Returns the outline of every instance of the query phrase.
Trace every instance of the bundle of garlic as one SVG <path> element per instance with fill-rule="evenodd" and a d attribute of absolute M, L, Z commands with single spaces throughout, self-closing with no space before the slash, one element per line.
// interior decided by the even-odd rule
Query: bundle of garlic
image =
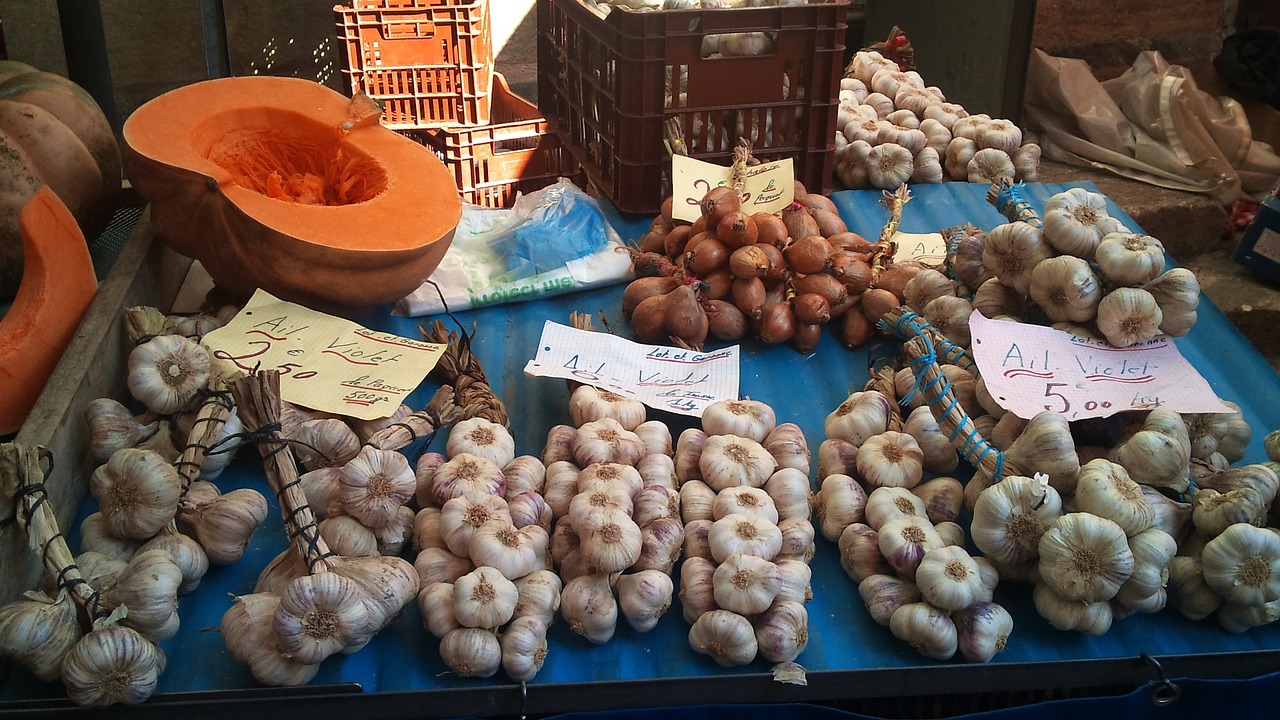
<path fill-rule="evenodd" d="M 802 431 L 792 423 L 777 424 L 773 409 L 757 400 L 715 402 L 703 412 L 702 429 L 690 428 L 679 435 L 674 466 L 679 487 L 681 516 L 685 525 L 684 559 L 680 572 L 680 597 L 689 631 L 689 646 L 724 666 L 746 665 L 759 656 L 775 664 L 793 663 L 808 645 L 808 616 L 805 604 L 812 598 L 810 562 L 815 552 L 815 530 L 810 520 L 809 450 Z"/>
<path fill-rule="evenodd" d="M 927 86 L 917 71 L 900 72 L 898 64 L 875 51 L 858 51 L 840 81 L 836 135 L 836 177 L 850 189 L 872 188 L 891 189 L 903 183 L 939 183 L 946 179 L 991 184 L 1003 178 L 1031 181 L 1037 180 L 1041 151 L 1037 143 L 1027 141 L 1015 123 L 983 114 L 971 115 L 960 105 L 948 102 L 937 86 Z"/>
<path fill-rule="evenodd" d="M 1012 617 L 991 599 L 999 577 L 993 565 L 982 558 L 971 558 L 964 548 L 965 532 L 958 523 L 964 494 L 962 483 L 944 474 L 956 469 L 958 444 L 940 431 L 927 406 L 916 407 L 905 421 L 896 412 L 897 395 L 892 374 L 886 371 L 872 378 L 865 389 L 854 393 L 825 419 L 825 439 L 819 449 L 820 488 L 812 502 L 824 537 L 838 545 L 842 567 L 859 586 L 859 592 L 873 618 L 928 657 L 947 660 L 958 651 L 970 662 L 985 662 L 1002 650 L 1012 629 Z M 939 475 L 924 481 L 925 470 Z"/>
<path fill-rule="evenodd" d="M 544 496 L 546 469 L 541 460 L 530 455 L 516 456 L 514 440 L 504 426 L 476 417 L 458 422 L 449 433 L 444 454 L 427 453 L 417 462 L 415 495 L 420 508 L 413 520 L 413 547 L 418 553 L 414 564 L 419 580 L 417 598 L 425 629 L 440 639 L 440 656 L 456 674 L 469 677 L 491 677 L 501 667 L 513 681 L 532 680 L 547 656 L 546 635 L 560 606 L 561 580 L 551 569 L 549 550 L 552 512 Z"/>
<path fill-rule="evenodd" d="M 142 703 L 153 694 L 166 659 L 145 628 L 157 628 L 157 618 L 172 618 L 176 627 L 174 592 L 178 571 L 165 552 L 147 552 L 120 572 L 120 580 L 101 592 L 83 576 L 62 536 L 44 486 L 42 461 L 51 459 L 45 448 L 26 448 L 7 443 L 0 446 L 0 495 L 15 505 L 3 505 L 0 520 L 16 519 L 28 538 L 29 547 L 43 565 L 53 586 L 49 592 L 29 591 L 26 598 L 0 607 L 0 657 L 27 666 L 41 681 L 61 680 L 75 704 L 98 706 Z M 137 629 L 122 622 L 125 616 L 142 615 L 134 623 Z"/>
<path fill-rule="evenodd" d="M 633 630 L 644 633 L 654 628 L 669 608 L 675 586 L 670 575 L 684 542 L 670 431 L 661 421 L 646 421 L 646 409 L 640 402 L 586 385 L 575 387 L 570 398 L 570 415 L 576 427 L 561 424 L 550 429 L 542 457 L 547 469 L 546 498 L 554 524 L 549 553 L 564 583 L 559 610 L 573 631 L 595 644 L 607 643 L 615 634 L 619 612 Z"/>
<path fill-rule="evenodd" d="M 262 458 L 267 479 L 276 494 L 292 544 L 261 575 L 254 594 L 239 597 L 222 619 L 221 631 L 231 657 L 248 665 L 256 680 L 268 685 L 295 685 L 308 683 L 316 674 L 320 662 L 334 654 L 356 652 L 392 620 L 413 597 L 419 582 L 413 566 L 395 556 L 346 557 L 331 551 L 321 534 L 299 480 L 290 442 L 280 434 L 279 372 L 271 369 L 235 379 L 228 384 Z M 392 478 L 380 473 L 369 484 L 387 492 L 373 492 L 368 508 L 386 504 L 399 492 Z"/>

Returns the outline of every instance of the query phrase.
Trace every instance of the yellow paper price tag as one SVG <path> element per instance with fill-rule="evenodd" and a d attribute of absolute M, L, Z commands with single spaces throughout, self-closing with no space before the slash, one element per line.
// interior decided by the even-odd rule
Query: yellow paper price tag
<path fill-rule="evenodd" d="M 693 222 L 700 216 L 699 203 L 705 194 L 712 188 L 729 185 L 731 168 L 710 163 L 675 154 L 672 159 L 673 193 L 672 215 L 674 219 Z M 744 213 L 752 214 L 758 212 L 778 213 L 794 201 L 794 172 L 792 160 L 788 158 L 781 160 L 748 167 L 742 201 Z"/>

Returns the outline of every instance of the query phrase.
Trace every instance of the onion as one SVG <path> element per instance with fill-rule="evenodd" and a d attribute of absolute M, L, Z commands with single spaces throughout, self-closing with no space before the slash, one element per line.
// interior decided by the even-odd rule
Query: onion
<path fill-rule="evenodd" d="M 873 253 L 875 249 L 875 244 L 858 234 L 850 231 L 844 231 L 827 236 L 828 242 L 832 245 L 833 249 L 842 250 L 859 253 Z"/>
<path fill-rule="evenodd" d="M 821 337 L 822 325 L 799 322 L 796 326 L 790 341 L 793 347 L 802 354 L 809 354 L 815 349 Z"/>
<path fill-rule="evenodd" d="M 734 305 L 748 317 L 759 319 L 763 311 L 765 300 L 765 286 L 760 278 L 743 278 L 734 280 L 731 289 L 731 295 Z"/>
<path fill-rule="evenodd" d="M 860 309 L 854 308 L 844 313 L 842 324 L 842 337 L 845 346 L 852 349 L 859 347 L 866 343 L 872 334 L 873 324 Z"/>
<path fill-rule="evenodd" d="M 622 311 L 625 317 L 630 318 L 636 308 L 644 299 L 658 295 L 664 295 L 675 289 L 679 285 L 678 281 L 671 277 L 663 277 L 652 276 L 638 278 L 630 283 L 624 291 L 622 301 Z"/>
<path fill-rule="evenodd" d="M 785 274 L 789 272 L 784 255 L 779 247 L 774 245 L 770 245 L 758 244 L 762 249 L 769 261 L 769 268 L 762 279 L 772 281 L 782 279 Z"/>
<path fill-rule="evenodd" d="M 738 248 L 732 252 L 729 258 L 729 272 L 736 278 L 747 278 L 762 277 L 770 271 L 770 257 L 768 252 L 765 248 L 769 246 L 750 244 Z"/>
<path fill-rule="evenodd" d="M 664 307 L 664 323 L 666 331 L 673 336 L 687 340 L 693 339 L 702 327 L 701 333 L 705 336 L 706 319 L 705 314 L 698 302 L 695 291 L 691 285 L 681 285 L 667 295 Z"/>
<path fill-rule="evenodd" d="M 772 344 L 784 343 L 791 339 L 795 332 L 797 323 L 790 304 L 786 302 L 781 302 L 769 306 L 764 309 L 758 323 L 758 335 L 762 341 Z"/>
<path fill-rule="evenodd" d="M 815 292 L 826 298 L 829 305 L 837 305 L 842 303 L 847 299 L 849 294 L 844 285 L 832 275 L 825 273 L 816 273 L 797 278 L 793 284 L 796 294 Z"/>
<path fill-rule="evenodd" d="M 830 245 L 822 235 L 813 234 L 795 240 L 783 249 L 783 253 L 789 266 L 796 272 L 804 274 L 820 273 L 830 266 L 832 250 Z"/>
<path fill-rule="evenodd" d="M 832 213 L 839 213 L 836 205 L 827 196 L 817 193 L 805 193 L 797 196 L 793 199 L 811 210 L 820 209 Z"/>
<path fill-rule="evenodd" d="M 673 258 L 678 257 L 684 253 L 688 242 L 691 236 L 690 231 L 691 226 L 687 225 L 682 225 L 675 227 L 665 235 L 661 252 L 664 252 L 668 257 Z"/>
<path fill-rule="evenodd" d="M 874 324 L 887 312 L 901 305 L 901 300 L 890 291 L 880 288 L 873 288 L 863 293 L 861 302 L 863 314 Z"/>
<path fill-rule="evenodd" d="M 639 242 L 638 247 L 641 252 L 648 252 L 661 253 L 665 252 L 665 239 L 669 231 L 664 231 L 657 229 L 651 229 L 643 235 Z"/>
<path fill-rule="evenodd" d="M 702 279 L 704 287 L 702 294 L 709 299 L 724 299 L 729 297 L 732 285 L 733 279 L 728 268 L 724 267 L 706 275 Z"/>
<path fill-rule="evenodd" d="M 793 300 L 793 310 L 797 319 L 800 323 L 821 325 L 831 319 L 830 305 L 826 298 L 817 293 L 807 293 L 796 296 Z"/>
<path fill-rule="evenodd" d="M 814 219 L 818 226 L 821 234 L 825 237 L 841 233 L 847 232 L 847 227 L 845 223 L 836 212 L 827 210 L 822 208 L 810 208 L 809 212 Z"/>
<path fill-rule="evenodd" d="M 877 287 L 887 290 L 893 293 L 900 301 L 904 299 L 906 284 L 924 268 L 918 263 L 909 261 L 891 265 L 882 272 L 876 283 Z"/>
<path fill-rule="evenodd" d="M 719 340 L 729 342 L 739 340 L 746 334 L 747 326 L 746 316 L 733 304 L 724 300 L 710 300 L 703 305 L 709 319 L 709 334 Z"/>
<path fill-rule="evenodd" d="M 788 235 L 787 227 L 778 215 L 761 212 L 751 215 L 757 226 L 757 242 L 773 246 L 778 246 L 785 242 Z"/>
<path fill-rule="evenodd" d="M 719 186 L 707 192 L 700 203 L 700 208 L 708 227 L 714 227 L 725 216 L 741 209 L 740 199 L 736 191 L 726 186 Z"/>
<path fill-rule="evenodd" d="M 758 229 L 754 220 L 748 215 L 739 210 L 724 216 L 716 226 L 716 236 L 731 249 L 752 245 L 757 242 L 758 234 Z"/>
<path fill-rule="evenodd" d="M 871 267 L 854 253 L 841 251 L 834 254 L 832 259 L 831 274 L 838 280 L 843 283 L 851 295 L 860 294 L 869 287 L 871 280 Z"/>
<path fill-rule="evenodd" d="M 632 333 L 636 340 L 643 343 L 664 344 L 669 342 L 668 334 L 665 328 L 665 313 L 666 295 L 648 297 L 641 301 L 634 310 L 631 317 L 631 325 Z"/>
<path fill-rule="evenodd" d="M 685 262 L 687 269 L 696 276 L 701 277 L 727 266 L 729 255 L 729 250 L 724 243 L 712 237 L 707 237 L 686 253 Z M 691 240 L 690 245 L 694 245 Z"/>
<path fill-rule="evenodd" d="M 796 203 L 782 211 L 782 219 L 787 229 L 789 238 L 797 239 L 820 234 L 820 230 L 817 223 L 806 208 Z"/>

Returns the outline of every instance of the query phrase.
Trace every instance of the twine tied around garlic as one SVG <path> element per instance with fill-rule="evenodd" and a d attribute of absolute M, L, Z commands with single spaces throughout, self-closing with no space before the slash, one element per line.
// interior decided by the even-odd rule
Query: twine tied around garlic
<path fill-rule="evenodd" d="M 365 445 L 384 450 L 399 450 L 420 439 L 425 438 L 424 448 L 430 444 L 435 434 L 440 428 L 454 424 L 462 419 L 463 411 L 455 402 L 455 392 L 453 386 L 445 385 L 438 389 L 424 409 L 407 416 L 379 431 L 369 438 Z"/>
<path fill-rule="evenodd" d="M 1043 229 L 1043 222 L 1028 200 L 1021 195 L 1021 183 L 1015 184 L 1012 178 L 1001 178 L 999 182 L 991 184 L 986 195 L 987 201 L 998 210 L 1011 222 L 1023 222 L 1038 229 Z"/>
<path fill-rule="evenodd" d="M 890 217 L 886 222 L 882 229 L 870 262 L 872 279 L 869 287 L 875 287 L 880 275 L 892 259 L 897 250 L 897 244 L 892 239 L 897 232 L 905 205 L 912 199 L 907 184 L 902 183 L 895 192 L 884 191 L 880 204 L 890 212 Z"/>

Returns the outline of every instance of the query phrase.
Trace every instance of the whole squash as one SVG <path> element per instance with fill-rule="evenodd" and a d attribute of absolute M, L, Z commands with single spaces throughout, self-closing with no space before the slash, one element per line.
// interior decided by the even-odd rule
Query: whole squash
<path fill-rule="evenodd" d="M 126 173 L 139 193 L 151 203 L 151 221 L 158 238 L 179 252 L 201 261 L 217 285 L 234 297 L 245 298 L 259 287 L 282 299 L 329 311 L 354 311 L 398 300 L 419 286 L 433 271 L 450 243 L 461 214 L 461 204 L 452 174 L 430 150 L 378 124 L 381 110 L 366 97 L 348 98 L 313 81 L 287 77 L 245 76 L 210 80 L 175 89 L 141 106 L 125 122 L 122 138 Z"/>
<path fill-rule="evenodd" d="M 91 96 L 70 80 L 16 61 L 0 61 L 0 297 L 11 297 L 18 288 L 23 266 L 23 245 L 17 222 L 20 210 L 42 185 L 48 185 L 69 208 L 86 237 L 93 237 L 114 207 L 121 185 L 121 163 L 118 145 L 110 124 Z"/>

